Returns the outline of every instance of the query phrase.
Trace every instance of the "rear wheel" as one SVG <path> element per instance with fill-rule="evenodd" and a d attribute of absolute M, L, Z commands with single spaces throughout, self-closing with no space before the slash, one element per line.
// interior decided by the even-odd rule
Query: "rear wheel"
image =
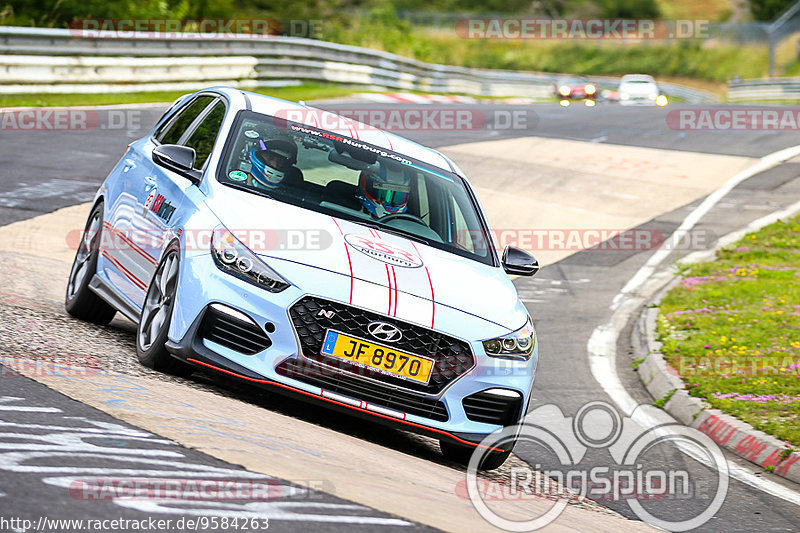
<path fill-rule="evenodd" d="M 103 205 L 101 201 L 92 211 L 88 219 L 69 275 L 65 298 L 65 309 L 73 317 L 90 322 L 104 325 L 109 323 L 116 313 L 115 309 L 103 300 L 88 287 L 97 269 L 98 260 L 103 223 Z"/>
<path fill-rule="evenodd" d="M 145 299 L 137 330 L 136 339 L 137 355 L 140 363 L 147 367 L 160 371 L 183 377 L 190 375 L 193 370 L 192 366 L 171 356 L 165 347 L 175 301 L 177 290 L 180 257 L 177 245 L 171 245 L 165 253 L 153 277 Z"/>
<path fill-rule="evenodd" d="M 469 465 L 473 452 L 480 453 L 479 449 L 472 446 L 463 445 L 442 439 L 439 442 L 442 455 L 447 459 L 465 466 Z M 483 457 L 479 466 L 479 470 L 492 470 L 497 468 L 502 465 L 511 454 L 512 446 L 509 450 L 502 452 L 492 452 L 484 453 Z"/>

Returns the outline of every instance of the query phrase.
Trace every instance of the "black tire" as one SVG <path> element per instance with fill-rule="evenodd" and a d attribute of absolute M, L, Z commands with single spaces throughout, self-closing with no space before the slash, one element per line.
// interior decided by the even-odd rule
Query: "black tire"
<path fill-rule="evenodd" d="M 138 358 L 141 364 L 152 369 L 181 377 L 188 377 L 194 370 L 193 366 L 172 356 L 167 350 L 165 346 L 173 312 L 177 287 L 180 256 L 178 246 L 173 243 L 165 251 L 152 279 L 146 296 L 136 333 L 136 348 Z"/>
<path fill-rule="evenodd" d="M 473 453 L 476 449 L 475 447 L 459 444 L 442 438 L 439 442 L 441 451 L 444 457 L 449 460 L 464 466 L 468 465 Z M 483 458 L 478 468 L 484 471 L 496 469 L 503 464 L 510 455 L 513 448 L 503 452 L 491 452 L 484 454 Z"/>
<path fill-rule="evenodd" d="M 97 270 L 98 258 L 103 226 L 103 203 L 99 202 L 89 215 L 69 276 L 65 297 L 65 308 L 68 314 L 76 318 L 93 323 L 104 325 L 108 324 L 116 314 L 116 310 L 91 290 L 88 286 Z"/>

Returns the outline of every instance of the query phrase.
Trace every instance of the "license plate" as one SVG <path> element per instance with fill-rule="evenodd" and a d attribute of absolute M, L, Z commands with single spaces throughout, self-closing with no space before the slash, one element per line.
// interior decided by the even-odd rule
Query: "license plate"
<path fill-rule="evenodd" d="M 346 360 L 363 367 L 373 369 L 379 372 L 427 384 L 434 364 L 433 360 L 402 352 L 390 347 L 377 344 L 358 338 L 349 336 L 332 330 L 327 330 L 321 352 L 322 354 Z"/>

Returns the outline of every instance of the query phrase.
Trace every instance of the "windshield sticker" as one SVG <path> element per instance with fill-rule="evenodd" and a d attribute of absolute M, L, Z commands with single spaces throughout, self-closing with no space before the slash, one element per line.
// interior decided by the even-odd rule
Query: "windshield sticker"
<path fill-rule="evenodd" d="M 248 130 L 244 132 L 244 134 L 245 136 L 252 139 L 257 138 L 259 137 L 259 133 L 257 131 L 253 130 Z"/>
<path fill-rule="evenodd" d="M 243 172 L 239 170 L 234 170 L 230 172 L 229 171 L 228 177 L 233 180 L 236 181 L 246 181 L 247 177 L 247 175 Z"/>
<path fill-rule="evenodd" d="M 340 142 L 347 145 L 376 154 L 382 157 L 386 157 L 407 165 L 412 165 L 411 161 L 393 153 L 388 152 L 382 149 L 374 147 L 368 144 L 350 139 L 337 134 L 323 131 L 315 130 L 309 127 L 303 127 L 292 124 L 290 126 L 292 130 L 325 138 Z"/>
<path fill-rule="evenodd" d="M 421 258 L 401 248 L 392 245 L 385 242 L 377 241 L 365 236 L 356 234 L 347 234 L 344 238 L 347 243 L 353 248 L 379 261 L 396 266 L 406 268 L 417 268 L 423 266 Z"/>

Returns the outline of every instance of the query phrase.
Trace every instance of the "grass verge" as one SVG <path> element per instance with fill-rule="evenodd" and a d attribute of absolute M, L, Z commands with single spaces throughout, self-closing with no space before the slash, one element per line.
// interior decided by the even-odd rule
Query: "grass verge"
<path fill-rule="evenodd" d="M 40 93 L 12 95 L 0 95 L 0 107 L 15 107 L 30 106 L 34 107 L 93 106 L 122 104 L 171 102 L 180 96 L 193 91 L 187 90 L 180 91 L 166 91 L 119 93 L 85 94 L 72 93 L 66 94 L 56 94 Z M 303 84 L 298 86 L 276 87 L 261 87 L 249 90 L 255 92 L 293 101 L 332 98 L 347 96 L 355 92 L 364 92 L 364 90 L 356 87 L 330 84 Z"/>
<path fill-rule="evenodd" d="M 703 398 L 713 406 L 751 424 L 756 428 L 794 445 L 800 445 L 800 217 L 767 226 L 718 252 L 714 261 L 693 265 L 682 272 L 680 284 L 670 290 L 661 301 L 657 329 L 667 362 L 679 371 L 691 396 Z"/>

